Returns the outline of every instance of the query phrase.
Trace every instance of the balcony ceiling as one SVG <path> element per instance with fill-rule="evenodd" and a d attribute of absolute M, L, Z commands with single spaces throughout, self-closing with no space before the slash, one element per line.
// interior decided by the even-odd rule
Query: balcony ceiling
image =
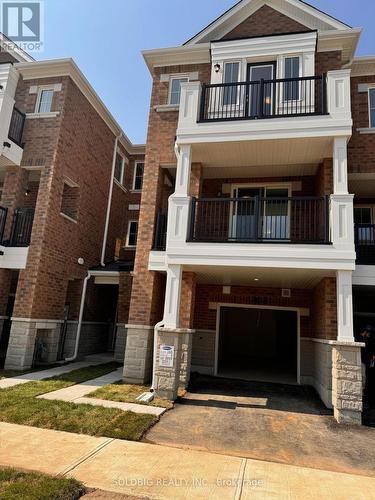
<path fill-rule="evenodd" d="M 315 138 L 303 138 L 276 140 L 225 142 L 205 143 L 193 144 L 193 161 L 201 163 L 206 167 L 244 167 L 267 166 L 319 164 L 323 159 L 332 157 L 333 149 L 333 144 L 332 137 L 319 137 Z"/>
<path fill-rule="evenodd" d="M 259 268 L 230 267 L 198 266 L 184 266 L 184 270 L 196 273 L 197 279 L 197 283 L 203 284 L 236 285 L 245 285 L 257 287 L 269 287 L 292 288 L 314 288 L 323 277 L 334 276 L 334 272 L 325 270 L 297 269 Z"/>

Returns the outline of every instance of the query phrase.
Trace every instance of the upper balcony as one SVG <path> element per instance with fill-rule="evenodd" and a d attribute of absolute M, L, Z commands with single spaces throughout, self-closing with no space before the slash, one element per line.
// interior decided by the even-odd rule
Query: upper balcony
<path fill-rule="evenodd" d="M 25 120 L 25 115 L 14 106 L 15 100 L 14 98 L 18 80 L 18 73 L 10 63 L 0 64 L 0 167 L 12 166 L 21 164 L 23 152 L 23 144 L 22 139 Z"/>
<path fill-rule="evenodd" d="M 248 164 L 249 157 L 256 155 L 263 164 L 272 164 L 272 159 L 276 154 L 278 163 L 293 163 L 297 159 L 291 156 L 291 150 L 294 155 L 299 154 L 298 161 L 305 163 L 319 161 L 330 151 L 334 137 L 350 137 L 352 132 L 350 88 L 350 70 L 336 70 L 323 75 L 294 78 L 248 81 L 226 84 L 222 83 L 202 86 L 200 82 L 181 83 L 181 96 L 177 134 L 178 145 L 188 144 L 192 145 L 194 162 L 219 164 L 225 147 L 225 161 L 241 164 L 241 153 Z"/>

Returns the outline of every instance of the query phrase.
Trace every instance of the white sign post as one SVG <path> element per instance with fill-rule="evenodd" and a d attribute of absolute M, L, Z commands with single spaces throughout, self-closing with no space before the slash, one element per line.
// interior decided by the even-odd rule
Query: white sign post
<path fill-rule="evenodd" d="M 166 345 L 162 345 L 160 346 L 159 359 L 159 365 L 160 367 L 164 367 L 173 368 L 174 362 L 174 346 Z"/>

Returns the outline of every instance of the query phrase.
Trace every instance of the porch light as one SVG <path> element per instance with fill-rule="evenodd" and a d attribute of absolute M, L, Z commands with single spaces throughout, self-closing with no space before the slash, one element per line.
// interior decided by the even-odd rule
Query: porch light
<path fill-rule="evenodd" d="M 220 64 L 217 63 L 214 65 L 214 69 L 217 74 L 219 72 L 221 68 Z"/>
<path fill-rule="evenodd" d="M 258 282 L 259 280 L 259 278 L 254 278 L 254 281 Z"/>
<path fill-rule="evenodd" d="M 29 196 L 30 192 L 31 193 L 30 189 L 26 189 L 24 193 L 24 194 L 26 197 Z"/>

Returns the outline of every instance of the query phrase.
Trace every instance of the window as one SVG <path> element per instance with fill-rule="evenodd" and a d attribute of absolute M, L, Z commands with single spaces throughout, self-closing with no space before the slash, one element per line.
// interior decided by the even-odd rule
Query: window
<path fill-rule="evenodd" d="M 357 227 L 356 232 L 356 236 L 358 240 L 362 243 L 369 242 L 372 246 L 374 239 L 374 230 L 372 225 L 373 217 L 373 208 L 370 206 L 360 206 L 354 207 L 354 222 Z"/>
<path fill-rule="evenodd" d="M 136 221 L 129 221 L 128 228 L 127 240 L 126 245 L 129 246 L 136 246 L 137 240 L 138 226 L 138 222 Z"/>
<path fill-rule="evenodd" d="M 169 104 L 174 105 L 179 105 L 180 101 L 181 85 L 181 83 L 185 82 L 189 82 L 188 77 L 173 77 L 170 79 L 169 96 Z"/>
<path fill-rule="evenodd" d="M 370 128 L 375 128 L 375 88 L 370 88 L 369 91 L 369 122 Z"/>
<path fill-rule="evenodd" d="M 40 89 L 38 94 L 36 106 L 36 113 L 47 113 L 51 112 L 54 91 L 51 87 L 50 89 Z"/>
<path fill-rule="evenodd" d="M 114 173 L 114 177 L 121 185 L 123 181 L 124 171 L 124 164 L 125 160 L 123 156 L 118 152 L 117 151 L 116 156 Z"/>
<path fill-rule="evenodd" d="M 64 215 L 70 219 L 75 221 L 78 219 L 79 203 L 79 186 L 69 179 L 64 180 L 63 192 L 62 196 L 61 209 L 60 211 L 62 215 Z"/>
<path fill-rule="evenodd" d="M 239 72 L 240 62 L 232 62 L 230 63 L 225 63 L 224 68 L 223 83 L 237 83 L 239 78 Z M 223 104 L 227 105 L 237 104 L 238 87 L 237 86 L 229 86 L 224 88 L 223 99 Z"/>
<path fill-rule="evenodd" d="M 291 78 L 295 79 L 299 78 L 300 74 L 300 59 L 297 55 L 296 57 L 289 57 L 284 59 L 285 69 L 284 73 L 284 77 L 287 79 Z M 293 100 L 299 100 L 300 90 L 299 81 L 284 82 L 284 100 L 288 101 Z"/>
<path fill-rule="evenodd" d="M 144 162 L 135 162 L 134 172 L 133 185 L 133 190 L 135 190 L 140 191 L 142 188 L 143 180 L 144 166 Z"/>

